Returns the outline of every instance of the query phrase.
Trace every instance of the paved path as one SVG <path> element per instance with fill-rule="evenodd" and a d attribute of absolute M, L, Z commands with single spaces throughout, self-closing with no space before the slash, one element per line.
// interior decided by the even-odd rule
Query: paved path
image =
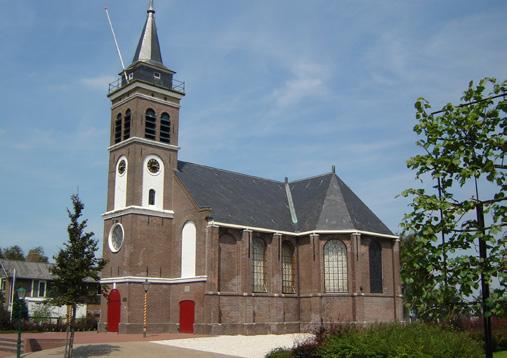
<path fill-rule="evenodd" d="M 165 357 L 186 358 L 230 358 L 234 356 L 231 356 L 180 348 L 163 345 L 147 342 L 121 342 L 117 343 L 105 343 L 77 345 L 74 350 L 73 354 L 73 358 L 102 357 L 121 358 L 161 358 Z M 23 358 L 58 358 L 63 357 L 64 351 L 63 347 L 31 353 L 22 354 Z"/>
<path fill-rule="evenodd" d="M 145 338 L 140 334 L 122 334 L 106 332 L 97 333 L 95 330 L 90 332 L 75 332 L 75 345 L 92 344 L 102 344 L 104 351 L 104 355 L 99 354 L 100 348 L 89 348 L 95 349 L 94 353 L 89 357 L 109 356 L 114 357 L 117 355 L 105 355 L 115 353 L 111 347 L 111 352 L 107 353 L 107 346 L 113 346 L 120 347 L 121 351 L 125 350 L 126 354 L 122 357 L 145 357 L 142 355 L 131 354 L 127 351 L 130 349 L 129 345 L 125 346 L 119 343 L 134 342 L 145 342 L 148 347 L 155 345 L 148 342 L 152 341 L 200 337 L 199 335 L 172 333 L 150 334 Z M 22 333 L 22 341 L 28 338 L 51 339 L 58 339 L 65 338 L 66 332 L 46 332 L 42 333 Z M 33 353 L 27 353 L 23 357 L 36 357 L 36 354 L 53 351 L 52 357 L 60 357 L 64 354 L 56 355 L 53 353 L 58 352 L 58 347 L 57 349 Z M 0 334 L 0 338 L 7 338 L 16 339 L 17 335 L 14 333 L 9 334 Z M 9 357 L 13 357 L 12 353 L 8 352 L 0 351 L 0 358 Z M 160 355 L 154 355 L 151 357 L 160 357 Z M 135 349 L 136 345 L 132 345 L 133 349 Z M 85 347 L 80 349 L 86 351 Z M 39 357 L 45 357 L 43 354 Z M 187 357 L 193 357 L 191 355 Z M 171 355 L 166 355 L 170 357 Z"/>

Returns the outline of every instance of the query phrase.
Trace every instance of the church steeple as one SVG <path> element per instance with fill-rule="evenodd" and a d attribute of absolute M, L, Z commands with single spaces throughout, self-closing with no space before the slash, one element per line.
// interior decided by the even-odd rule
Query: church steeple
<path fill-rule="evenodd" d="M 163 64 L 161 53 L 154 16 L 155 12 L 153 5 L 153 0 L 150 0 L 147 12 L 147 16 L 132 63 L 139 61 L 151 63 L 159 66 Z"/>

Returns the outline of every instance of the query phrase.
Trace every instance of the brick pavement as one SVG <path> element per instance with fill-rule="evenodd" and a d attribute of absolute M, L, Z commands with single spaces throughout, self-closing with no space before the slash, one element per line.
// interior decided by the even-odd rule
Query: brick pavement
<path fill-rule="evenodd" d="M 141 334 L 122 334 L 106 332 L 99 332 L 92 331 L 90 332 L 76 332 L 75 337 L 75 345 L 86 344 L 100 344 L 104 347 L 109 346 L 114 346 L 110 344 L 113 343 L 144 342 L 148 343 L 149 341 L 166 340 L 200 337 L 197 335 L 190 334 L 170 333 L 150 334 L 149 333 L 145 339 Z M 47 339 L 60 339 L 65 338 L 66 334 L 65 332 L 45 332 L 41 333 L 23 333 L 22 337 L 23 341 L 28 338 Z M 0 334 L 0 338 L 7 338 L 16 339 L 17 335 L 14 333 L 9 333 L 7 334 Z M 12 356 L 12 353 L 0 351 L 0 358 Z M 104 355 L 104 357 L 116 356 L 114 350 L 108 355 Z M 30 353 L 30 357 L 36 357 L 35 353 Z M 127 345 L 126 347 L 121 349 L 127 349 L 131 345 Z M 151 346 L 154 344 L 147 344 L 147 346 Z M 123 355 L 123 357 L 127 357 L 129 355 Z M 122 347 L 124 345 L 116 345 Z M 152 348 L 152 350 L 156 350 L 156 348 Z M 54 349 L 47 351 L 55 351 Z M 219 355 L 216 357 L 224 357 Z M 131 347 L 136 347 L 136 344 Z"/>

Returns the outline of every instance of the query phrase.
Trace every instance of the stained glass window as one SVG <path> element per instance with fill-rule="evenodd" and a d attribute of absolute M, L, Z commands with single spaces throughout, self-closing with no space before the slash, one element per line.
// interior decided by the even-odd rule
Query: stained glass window
<path fill-rule="evenodd" d="M 260 238 L 254 238 L 253 242 L 252 259 L 252 272 L 253 286 L 252 288 L 253 292 L 266 292 L 265 279 L 265 272 L 266 274 L 265 266 L 265 245 L 264 241 Z"/>
<path fill-rule="evenodd" d="M 282 293 L 295 293 L 295 261 L 294 248 L 290 242 L 284 241 L 282 245 Z"/>
<path fill-rule="evenodd" d="M 347 254 L 345 245 L 340 240 L 329 240 L 324 247 L 324 264 L 325 292 L 347 292 Z"/>

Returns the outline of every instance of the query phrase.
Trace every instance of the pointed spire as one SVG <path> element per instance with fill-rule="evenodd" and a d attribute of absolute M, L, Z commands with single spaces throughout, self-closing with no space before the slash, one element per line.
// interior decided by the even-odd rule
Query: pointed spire
<path fill-rule="evenodd" d="M 134 63 L 140 61 L 163 65 L 160 47 L 157 32 L 154 15 L 155 11 L 153 7 L 153 0 L 149 0 L 149 3 L 147 13 L 147 18 L 132 62 Z"/>

